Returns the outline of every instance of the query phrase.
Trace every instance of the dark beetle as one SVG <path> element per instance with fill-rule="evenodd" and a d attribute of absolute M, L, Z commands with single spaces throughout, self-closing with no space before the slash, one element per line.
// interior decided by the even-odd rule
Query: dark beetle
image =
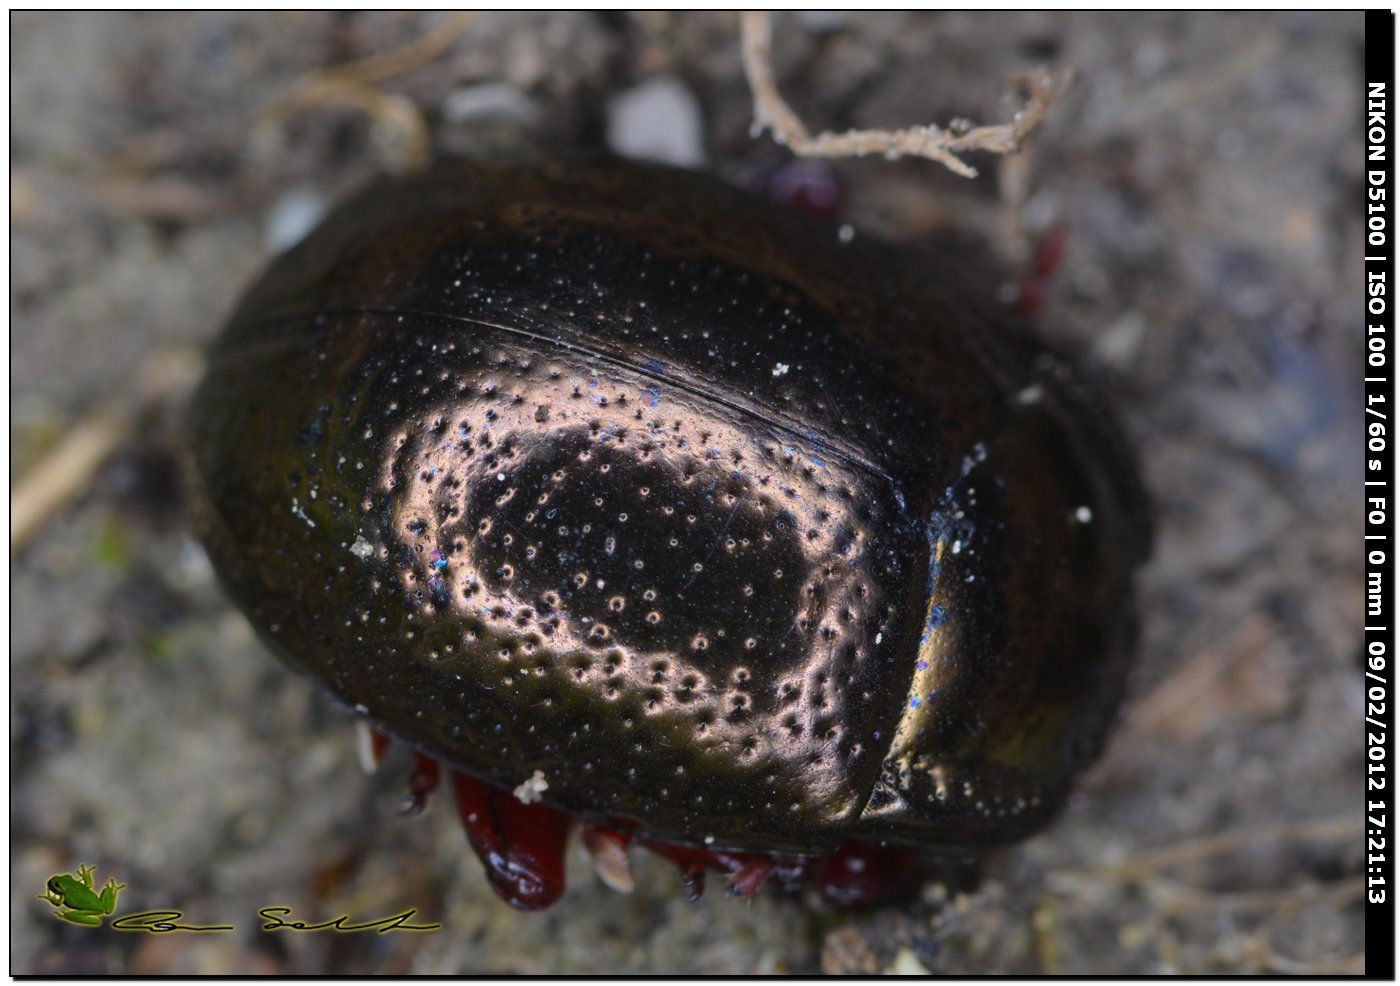
<path fill-rule="evenodd" d="M 1120 698 L 1132 635 L 1132 572 L 1149 548 L 1146 507 L 1131 458 L 1111 418 L 1077 372 L 1028 336 L 990 297 L 974 258 L 923 259 L 898 253 L 692 173 L 619 163 L 534 166 L 452 163 L 368 189 L 272 266 L 243 300 L 214 348 L 192 415 L 203 537 L 224 583 L 273 650 L 386 732 L 452 768 L 469 833 L 501 893 L 522 907 L 547 905 L 562 889 L 563 810 L 590 820 L 589 845 L 613 859 L 633 836 L 679 861 L 694 884 L 706 864 L 731 870 L 731 887 L 748 894 L 769 875 L 810 875 L 814 856 L 852 852 L 848 840 L 963 856 L 1021 838 L 1044 825 L 1101 746 Z"/>

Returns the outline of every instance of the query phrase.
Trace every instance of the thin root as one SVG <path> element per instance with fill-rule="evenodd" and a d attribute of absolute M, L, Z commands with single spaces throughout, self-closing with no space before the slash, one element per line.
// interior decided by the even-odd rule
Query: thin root
<path fill-rule="evenodd" d="M 136 373 L 136 401 L 109 402 L 96 409 L 70 431 L 64 441 L 36 465 L 11 490 L 11 553 L 17 552 L 39 531 L 43 524 L 86 490 L 103 464 L 131 436 L 143 413 L 151 408 L 174 399 L 190 387 L 201 369 L 201 358 L 186 349 L 162 349 L 147 357 Z"/>
<path fill-rule="evenodd" d="M 980 150 L 1006 155 L 1017 151 L 1072 81 L 1072 73 L 1042 68 L 1018 75 L 1013 81 L 1027 92 L 1027 103 L 1009 123 L 959 129 L 959 133 L 930 124 L 897 130 L 852 130 L 838 135 L 826 131 L 814 137 L 777 91 L 771 60 L 771 19 L 769 13 L 752 11 L 741 14 L 741 41 L 745 71 L 755 102 L 754 135 L 770 128 L 776 141 L 786 145 L 798 156 L 838 158 L 880 153 L 890 158 L 913 156 L 935 160 L 961 176 L 973 178 L 978 172 L 957 155 Z"/>

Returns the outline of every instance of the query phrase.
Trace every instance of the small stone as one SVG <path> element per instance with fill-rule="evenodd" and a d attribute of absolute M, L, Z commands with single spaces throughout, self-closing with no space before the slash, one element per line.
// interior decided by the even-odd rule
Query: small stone
<path fill-rule="evenodd" d="M 317 224 L 325 213 L 327 206 L 325 199 L 318 194 L 307 190 L 292 190 L 280 196 L 272 208 L 267 218 L 264 237 L 267 247 L 274 253 L 285 251 L 300 242 Z"/>
<path fill-rule="evenodd" d="M 614 97 L 607 106 L 607 144 L 612 151 L 620 156 L 694 168 L 704 162 L 702 123 L 699 105 L 693 94 L 676 78 L 660 75 Z"/>
<path fill-rule="evenodd" d="M 897 954 L 889 970 L 889 974 L 902 975 L 927 976 L 931 975 L 930 971 L 914 954 L 909 948 L 901 948 Z"/>

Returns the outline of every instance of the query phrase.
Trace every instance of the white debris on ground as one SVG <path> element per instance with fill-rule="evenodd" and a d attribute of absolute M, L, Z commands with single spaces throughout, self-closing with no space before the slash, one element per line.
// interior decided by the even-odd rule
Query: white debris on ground
<path fill-rule="evenodd" d="M 315 226 L 326 212 L 327 202 L 321 194 L 307 189 L 293 189 L 281 195 L 272 206 L 266 221 L 264 239 L 269 250 L 275 253 L 283 252 L 299 243 Z"/>
<path fill-rule="evenodd" d="M 676 78 L 660 75 L 612 98 L 607 105 L 607 143 L 610 150 L 623 157 L 653 161 L 684 167 L 696 167 L 704 163 L 703 125 L 699 105 L 693 94 Z"/>
<path fill-rule="evenodd" d="M 515 86 L 501 81 L 457 88 L 447 96 L 442 108 L 443 117 L 448 122 L 457 124 L 490 120 L 506 120 L 527 124 L 535 123 L 542 115 L 541 106 Z"/>

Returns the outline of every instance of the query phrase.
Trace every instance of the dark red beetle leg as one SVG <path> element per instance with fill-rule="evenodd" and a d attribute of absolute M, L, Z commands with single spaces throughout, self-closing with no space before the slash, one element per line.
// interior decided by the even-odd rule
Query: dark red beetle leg
<path fill-rule="evenodd" d="M 1018 285 L 1016 304 L 1022 314 L 1033 317 L 1039 315 L 1044 304 L 1052 278 L 1063 264 L 1068 236 L 1064 226 L 1058 223 L 1043 233 L 1034 246 L 1031 260 Z"/>
<path fill-rule="evenodd" d="M 750 860 L 731 873 L 728 882 L 729 895 L 750 898 L 760 890 L 773 870 L 773 861 L 770 857 L 762 856 Z"/>
<path fill-rule="evenodd" d="M 796 893 L 800 891 L 809 881 L 814 869 L 820 864 L 820 859 L 775 854 L 772 858 L 772 866 L 768 879 L 781 887 L 784 891 Z"/>
<path fill-rule="evenodd" d="M 917 880 L 917 857 L 910 852 L 857 841 L 848 841 L 836 853 L 815 862 L 811 880 L 827 903 L 839 909 L 857 909 L 870 907 L 906 890 Z"/>
<path fill-rule="evenodd" d="M 525 911 L 547 908 L 561 897 L 565 888 L 564 853 L 569 820 L 566 814 L 542 804 L 524 804 L 511 792 L 496 788 L 472 777 L 453 771 L 453 778 L 459 811 L 471 845 L 482 861 L 493 890 L 508 903 Z"/>
<path fill-rule="evenodd" d="M 401 814 L 406 817 L 416 816 L 426 808 L 431 794 L 438 786 L 440 775 L 440 769 L 437 761 L 419 752 L 416 756 L 415 768 L 409 779 L 409 789 Z"/>
<path fill-rule="evenodd" d="M 697 903 L 703 895 L 705 887 L 705 865 L 700 862 L 692 862 L 678 865 L 686 894 L 687 903 Z"/>
<path fill-rule="evenodd" d="M 713 860 L 713 853 L 707 850 L 679 846 L 648 840 L 641 840 L 642 844 L 657 854 L 673 862 L 678 868 L 687 893 L 686 901 L 694 903 L 703 896 L 706 866 Z"/>
<path fill-rule="evenodd" d="M 387 752 L 392 742 L 391 738 L 386 734 L 370 727 L 371 739 L 371 745 L 374 757 L 377 763 L 381 761 Z"/>

